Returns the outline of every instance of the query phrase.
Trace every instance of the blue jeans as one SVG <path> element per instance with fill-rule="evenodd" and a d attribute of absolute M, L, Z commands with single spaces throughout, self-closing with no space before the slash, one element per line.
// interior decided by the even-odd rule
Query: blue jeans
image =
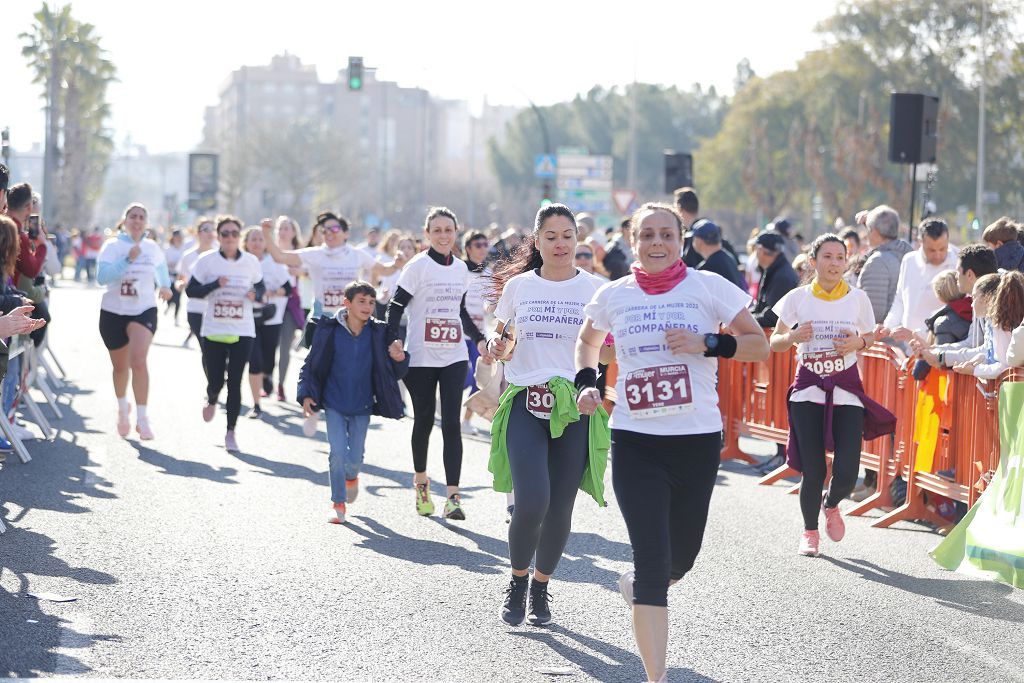
<path fill-rule="evenodd" d="M 9 360 L 6 374 L 2 383 L 2 407 L 5 414 L 9 415 L 14 405 L 20 381 L 21 371 L 21 355 L 13 357 Z"/>
<path fill-rule="evenodd" d="M 325 408 L 329 451 L 329 473 L 332 503 L 346 503 L 345 481 L 357 478 L 363 462 L 365 441 L 371 415 L 347 415 Z"/>

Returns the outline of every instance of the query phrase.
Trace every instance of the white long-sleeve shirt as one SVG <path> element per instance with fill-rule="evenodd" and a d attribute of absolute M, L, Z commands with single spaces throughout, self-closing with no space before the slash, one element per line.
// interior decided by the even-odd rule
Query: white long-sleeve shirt
<path fill-rule="evenodd" d="M 1012 331 L 1006 354 L 1007 365 L 1013 367 L 1024 366 L 1024 323 Z"/>
<path fill-rule="evenodd" d="M 921 249 L 908 253 L 902 260 L 893 304 L 883 322 L 884 326 L 890 329 L 901 326 L 914 331 L 923 337 L 927 335 L 926 319 L 944 305 L 934 293 L 932 282 L 939 273 L 957 267 L 958 249 L 950 244 L 946 259 L 941 265 L 932 265 L 927 262 Z"/>

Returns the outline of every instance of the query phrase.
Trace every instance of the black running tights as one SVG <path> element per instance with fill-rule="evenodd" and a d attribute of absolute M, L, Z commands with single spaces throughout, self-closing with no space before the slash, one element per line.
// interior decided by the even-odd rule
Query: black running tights
<path fill-rule="evenodd" d="M 444 367 L 411 367 L 404 380 L 413 404 L 414 422 L 411 441 L 415 473 L 424 473 L 427 467 L 429 439 L 433 428 L 436 405 L 436 395 L 440 386 L 441 412 L 441 426 L 443 441 L 443 456 L 447 486 L 459 486 L 463 454 L 460 423 L 463 390 L 467 374 L 468 361 L 461 361 Z"/>
<path fill-rule="evenodd" d="M 203 350 L 204 368 L 207 374 L 207 401 L 215 405 L 225 384 L 225 371 L 227 375 L 227 396 L 226 405 L 228 430 L 234 430 L 239 416 L 241 404 L 241 384 L 245 368 L 251 354 L 254 337 L 240 337 L 238 341 L 232 344 L 227 344 L 213 341 L 208 338 L 203 340 Z"/>
<path fill-rule="evenodd" d="M 667 606 L 667 593 L 670 580 L 679 580 L 692 568 L 701 547 L 711 499 L 720 462 L 721 435 L 718 431 L 706 434 L 665 436 L 643 434 L 622 430 L 612 430 L 612 481 L 615 494 L 626 525 L 633 551 L 634 567 L 634 604 Z"/>
<path fill-rule="evenodd" d="M 800 494 L 800 506 L 806 530 L 817 530 L 826 473 L 826 465 L 824 435 L 824 405 L 811 402 L 800 401 L 791 403 L 791 426 L 796 436 L 803 472 Z M 854 490 L 859 469 L 863 432 L 864 410 L 861 406 L 835 405 L 833 409 L 832 433 L 835 446 L 831 478 L 825 503 L 827 507 L 835 507 Z"/>

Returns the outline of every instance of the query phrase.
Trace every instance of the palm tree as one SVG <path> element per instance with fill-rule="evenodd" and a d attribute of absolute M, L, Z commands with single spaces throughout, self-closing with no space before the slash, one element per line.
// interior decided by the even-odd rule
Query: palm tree
<path fill-rule="evenodd" d="M 113 148 L 112 138 L 105 126 L 110 112 L 106 97 L 107 86 L 116 79 L 116 69 L 101 47 L 93 25 L 79 22 L 70 15 L 70 5 L 54 9 L 46 1 L 36 14 L 32 30 L 19 35 L 24 42 L 22 51 L 34 73 L 34 82 L 44 85 L 47 120 L 46 154 L 44 164 L 44 216 L 50 223 L 65 222 L 71 225 L 84 226 L 89 222 Z"/>

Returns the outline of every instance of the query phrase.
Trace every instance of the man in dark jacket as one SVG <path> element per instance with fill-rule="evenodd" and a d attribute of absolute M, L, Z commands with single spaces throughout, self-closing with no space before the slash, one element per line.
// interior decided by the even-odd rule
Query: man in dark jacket
<path fill-rule="evenodd" d="M 632 251 L 631 224 L 630 219 L 625 219 L 620 224 L 620 231 L 610 243 L 602 263 L 611 280 L 616 280 L 630 274 L 630 267 L 635 258 Z"/>
<path fill-rule="evenodd" d="M 692 227 L 692 249 L 698 253 L 702 260 L 697 266 L 698 269 L 717 273 L 746 292 L 747 288 L 745 280 L 738 268 L 736 260 L 727 252 L 723 250 L 721 229 L 708 219 L 699 219 Z"/>
<path fill-rule="evenodd" d="M 758 290 L 758 295 L 751 314 L 762 328 L 774 328 L 779 318 L 772 310 L 776 303 L 786 294 L 799 285 L 799 278 L 784 253 L 785 244 L 782 236 L 776 232 L 764 231 L 755 240 L 755 245 L 758 268 L 762 274 Z"/>

